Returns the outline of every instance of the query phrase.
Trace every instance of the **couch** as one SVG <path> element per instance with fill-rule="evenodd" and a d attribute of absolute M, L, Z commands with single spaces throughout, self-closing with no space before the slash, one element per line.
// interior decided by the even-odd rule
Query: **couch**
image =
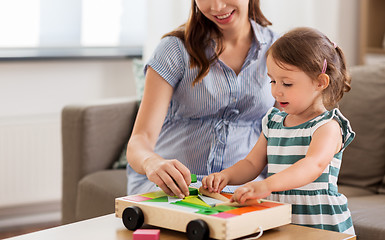
<path fill-rule="evenodd" d="M 126 194 L 126 181 L 125 170 L 110 169 L 114 162 L 119 158 L 131 132 L 138 104 L 135 98 L 97 103 L 92 103 L 66 106 L 62 112 L 63 183 L 62 219 L 64 224 L 90 218 L 114 212 L 114 199 Z M 357 134 L 355 139 L 345 151 L 339 179 L 339 191 L 347 196 L 358 240 L 366 240 L 385 239 L 385 93 L 385 65 L 369 65 L 367 66 L 356 66 L 349 69 L 352 76 L 352 90 L 346 94 L 340 104 L 341 111 L 350 121 L 354 130 Z"/>
<path fill-rule="evenodd" d="M 127 182 L 126 177 L 125 170 L 119 169 L 112 169 L 113 164 L 119 157 L 130 135 L 138 107 L 138 102 L 133 98 L 127 99 L 116 99 L 100 102 L 96 102 L 70 105 L 63 108 L 61 117 L 62 125 L 62 175 L 63 179 L 62 188 L 62 223 L 66 224 L 99 216 L 114 212 L 114 198 L 126 195 L 126 186 Z"/>
<path fill-rule="evenodd" d="M 343 193 L 348 199 L 348 206 L 351 211 L 356 234 L 359 240 L 364 239 L 385 239 L 385 64 L 377 65 L 358 66 L 354 67 L 349 71 L 352 77 L 351 90 L 343 98 L 340 104 L 341 111 L 350 121 L 353 129 L 356 133 L 356 138 L 347 148 L 344 153 L 339 180 L 339 192 Z"/>

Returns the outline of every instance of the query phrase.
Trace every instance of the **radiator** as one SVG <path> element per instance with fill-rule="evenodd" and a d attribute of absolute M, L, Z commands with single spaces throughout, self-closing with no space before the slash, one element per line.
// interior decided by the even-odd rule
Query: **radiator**
<path fill-rule="evenodd" d="M 38 203 L 60 201 L 61 197 L 61 160 L 62 162 L 61 149 L 60 114 L 43 114 L 39 115 L 18 117 L 0 117 L 0 209 L 3 208 L 35 204 Z"/>

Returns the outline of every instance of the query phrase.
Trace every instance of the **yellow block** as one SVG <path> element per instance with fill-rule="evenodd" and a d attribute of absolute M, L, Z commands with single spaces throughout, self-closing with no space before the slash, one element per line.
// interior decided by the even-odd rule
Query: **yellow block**
<path fill-rule="evenodd" d="M 203 201 L 197 196 L 190 196 L 186 197 L 181 201 L 184 202 L 197 205 L 210 208 L 211 206 L 206 203 Z"/>

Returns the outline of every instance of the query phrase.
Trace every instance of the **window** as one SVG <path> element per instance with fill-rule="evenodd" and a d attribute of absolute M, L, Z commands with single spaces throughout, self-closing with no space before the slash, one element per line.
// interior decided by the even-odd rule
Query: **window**
<path fill-rule="evenodd" d="M 0 29 L 1 33 L 0 44 L 0 48 L 67 48 L 100 47 L 119 47 L 142 46 L 146 36 L 146 1 L 140 0 L 0 0 Z"/>
<path fill-rule="evenodd" d="M 0 28 L 1 34 L 0 43 L 0 47 L 28 47 L 37 46 L 39 42 L 39 15 L 40 11 L 39 6 L 39 0 L 2 0 L 0 3 Z"/>

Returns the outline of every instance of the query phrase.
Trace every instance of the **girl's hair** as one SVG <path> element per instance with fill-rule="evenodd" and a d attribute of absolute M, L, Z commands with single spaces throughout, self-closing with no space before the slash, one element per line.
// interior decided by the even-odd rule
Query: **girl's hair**
<path fill-rule="evenodd" d="M 331 108 L 336 107 L 338 102 L 343 96 L 344 92 L 350 91 L 351 87 L 350 85 L 351 79 L 347 72 L 346 61 L 342 50 L 332 42 L 322 33 L 314 29 L 305 27 L 301 28 L 297 28 L 290 31 L 278 39 L 269 49 L 266 54 L 266 56 L 271 55 L 276 63 L 282 68 L 284 68 L 283 63 L 297 67 L 306 73 L 311 79 L 316 79 L 322 72 L 325 60 L 327 64 L 326 73 L 329 77 L 329 85 L 323 92 L 323 102 L 326 108 Z"/>
<path fill-rule="evenodd" d="M 219 55 L 223 52 L 224 48 L 223 43 L 223 36 L 216 24 L 204 16 L 198 8 L 194 0 L 192 0 L 190 14 L 188 21 L 175 30 L 164 35 L 163 37 L 170 36 L 175 36 L 179 38 L 183 41 L 190 56 L 190 68 L 198 67 L 199 72 L 192 85 L 194 85 L 202 80 L 208 73 L 211 64 L 217 60 Z M 250 19 L 255 21 L 262 26 L 272 25 L 263 14 L 260 8 L 260 0 L 249 0 L 248 14 Z M 213 39 L 215 40 L 216 48 L 216 52 L 211 56 L 206 55 L 208 47 L 213 46 Z"/>

